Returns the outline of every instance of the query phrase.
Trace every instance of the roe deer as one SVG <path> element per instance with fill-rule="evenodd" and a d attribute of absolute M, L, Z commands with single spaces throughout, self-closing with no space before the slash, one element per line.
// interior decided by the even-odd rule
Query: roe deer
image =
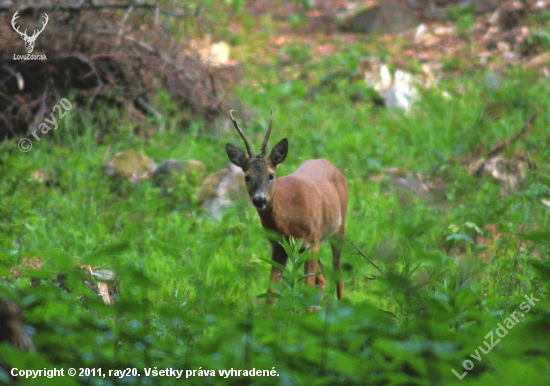
<path fill-rule="evenodd" d="M 342 173 L 331 163 L 324 159 L 315 159 L 306 161 L 292 174 L 276 179 L 275 172 L 279 164 L 285 160 L 288 152 L 288 142 L 286 138 L 276 144 L 269 155 L 265 154 L 273 122 L 273 110 L 272 108 L 269 124 L 259 155 L 255 155 L 246 137 L 233 117 L 232 109 L 229 113 L 230 119 L 243 140 L 249 155 L 230 143 L 226 144 L 226 152 L 231 162 L 243 170 L 249 196 L 260 217 L 263 228 L 281 235 L 288 240 L 290 236 L 302 240 L 301 252 L 311 246 L 312 252 L 317 255 L 321 243 L 325 240 L 329 240 L 332 248 L 332 261 L 334 269 L 341 275 L 341 265 L 340 260 L 345 234 L 345 219 L 348 197 L 347 183 Z M 304 263 L 306 285 L 312 286 L 316 283 L 324 294 L 326 282 L 317 256 L 315 258 Z M 273 261 L 285 267 L 288 256 L 280 242 L 268 236 L 271 247 Z M 270 279 L 271 284 L 280 282 L 282 277 L 282 269 L 272 265 Z M 337 285 L 337 298 L 341 300 L 344 284 L 340 276 Z M 267 303 L 272 304 L 275 300 L 268 298 Z M 274 292 L 274 288 L 269 287 L 268 292 Z"/>

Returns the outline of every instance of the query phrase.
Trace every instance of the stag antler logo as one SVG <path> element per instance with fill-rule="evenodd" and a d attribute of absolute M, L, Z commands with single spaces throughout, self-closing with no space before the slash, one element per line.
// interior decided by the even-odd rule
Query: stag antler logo
<path fill-rule="evenodd" d="M 26 51 L 30 54 L 33 52 L 36 39 L 45 28 L 47 24 L 49 19 L 46 13 L 43 17 L 45 20 L 43 23 L 42 29 L 38 30 L 34 30 L 33 35 L 29 37 L 26 33 L 27 29 L 23 32 L 19 32 L 19 27 L 16 27 L 16 19 L 19 18 L 18 11 L 13 15 L 11 22 L 13 29 L 18 33 L 19 33 L 25 42 Z"/>

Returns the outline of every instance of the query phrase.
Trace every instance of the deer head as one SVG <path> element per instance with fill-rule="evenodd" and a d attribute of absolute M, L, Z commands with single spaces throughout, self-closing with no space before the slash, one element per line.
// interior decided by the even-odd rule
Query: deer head
<path fill-rule="evenodd" d="M 46 13 L 43 17 L 45 20 L 41 29 L 39 30 L 35 30 L 32 36 L 29 37 L 26 33 L 27 29 L 23 32 L 19 32 L 19 27 L 16 27 L 16 19 L 19 18 L 18 11 L 13 15 L 11 22 L 13 29 L 20 34 L 23 39 L 25 43 L 26 50 L 29 54 L 33 52 L 36 39 L 45 28 L 47 24 L 49 19 Z"/>
<path fill-rule="evenodd" d="M 266 156 L 266 149 L 271 131 L 273 120 L 273 109 L 271 109 L 271 114 L 268 129 L 263 142 L 260 155 L 255 155 L 248 140 L 238 125 L 230 110 L 230 118 L 236 129 L 244 141 L 248 154 L 246 154 L 240 148 L 229 143 L 226 146 L 226 151 L 231 162 L 237 166 L 241 167 L 245 175 L 245 180 L 249 196 L 253 204 L 257 210 L 264 210 L 270 203 L 275 191 L 275 172 L 279 164 L 283 162 L 287 155 L 288 151 L 288 142 L 286 138 L 277 143 L 273 148 L 270 154 Z"/>

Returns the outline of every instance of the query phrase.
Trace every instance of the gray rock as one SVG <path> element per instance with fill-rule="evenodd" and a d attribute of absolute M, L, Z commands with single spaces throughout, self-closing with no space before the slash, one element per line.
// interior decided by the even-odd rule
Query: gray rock
<path fill-rule="evenodd" d="M 237 201 L 248 197 L 244 179 L 244 174 L 240 168 L 232 164 L 228 164 L 219 171 L 208 176 L 204 181 L 198 192 L 198 197 L 202 207 L 206 209 L 207 214 L 211 217 L 217 219 L 221 219 L 223 212 Z"/>
<path fill-rule="evenodd" d="M 358 31 L 369 33 L 377 31 L 384 33 L 400 33 L 419 24 L 419 20 L 415 14 L 406 6 L 368 0 L 351 4 L 349 8 L 336 16 L 337 22 L 342 29 Z"/>
<path fill-rule="evenodd" d="M 202 162 L 194 160 L 187 160 L 169 159 L 158 165 L 152 176 L 153 183 L 157 186 L 162 187 L 164 195 L 168 195 L 179 189 L 184 185 L 194 187 L 198 186 L 206 173 L 206 168 Z"/>
<path fill-rule="evenodd" d="M 127 179 L 134 184 L 138 182 L 142 179 L 147 179 L 151 177 L 156 168 L 156 164 L 148 157 L 141 153 L 131 150 L 126 150 L 118 153 L 114 156 L 111 159 L 104 167 L 106 175 L 115 179 Z"/>

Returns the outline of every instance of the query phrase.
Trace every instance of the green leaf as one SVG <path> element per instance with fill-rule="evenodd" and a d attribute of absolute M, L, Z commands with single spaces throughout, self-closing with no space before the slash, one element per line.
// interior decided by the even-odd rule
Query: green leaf
<path fill-rule="evenodd" d="M 257 258 L 269 264 L 270 265 L 280 269 L 284 271 L 286 270 L 284 266 L 274 261 L 275 260 L 265 258 L 258 256 Z"/>
<path fill-rule="evenodd" d="M 519 234 L 518 237 L 523 240 L 530 241 L 537 243 L 550 243 L 550 232 L 540 231 L 536 231 L 524 234 Z"/>
<path fill-rule="evenodd" d="M 123 243 L 114 244 L 104 247 L 94 251 L 87 255 L 85 255 L 85 259 L 88 259 L 98 257 L 113 256 L 117 256 L 129 248 L 129 242 L 121 242 Z"/>
<path fill-rule="evenodd" d="M 462 240 L 466 241 L 471 244 L 475 244 L 474 243 L 473 239 L 469 236 L 465 234 L 457 233 L 456 233 L 446 237 L 445 241 L 457 241 Z"/>
<path fill-rule="evenodd" d="M 318 275 L 318 273 L 309 273 L 311 274 L 306 274 L 302 275 L 298 278 L 298 282 L 299 281 L 303 279 L 305 279 L 309 277 L 314 277 Z"/>
<path fill-rule="evenodd" d="M 13 287 L 9 286 L 5 281 L 0 280 L 0 296 L 6 297 L 16 302 L 20 301 L 19 300 L 19 297 Z"/>
<path fill-rule="evenodd" d="M 262 299 L 265 298 L 272 298 L 279 299 L 283 296 L 275 292 L 267 292 L 256 296 L 256 298 Z"/>
<path fill-rule="evenodd" d="M 550 281 L 550 266 L 547 261 L 543 263 L 541 262 L 534 261 L 530 261 L 529 263 L 532 267 L 536 269 L 539 274 L 545 279 L 549 281 Z"/>

